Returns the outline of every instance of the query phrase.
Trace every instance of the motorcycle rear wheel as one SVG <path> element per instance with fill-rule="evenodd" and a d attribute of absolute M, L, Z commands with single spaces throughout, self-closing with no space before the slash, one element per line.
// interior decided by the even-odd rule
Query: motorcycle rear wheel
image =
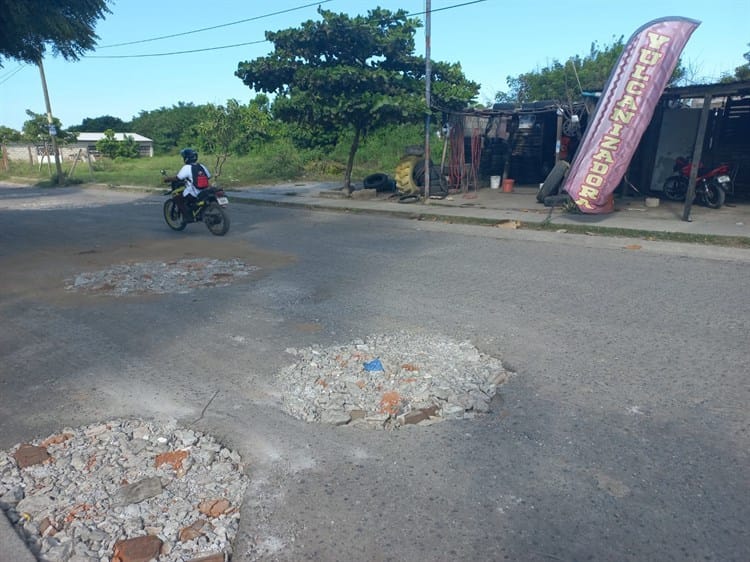
<path fill-rule="evenodd" d="M 203 213 L 203 221 L 210 232 L 215 235 L 222 236 L 228 232 L 230 224 L 229 214 L 216 202 L 210 202 Z"/>
<path fill-rule="evenodd" d="M 688 182 L 689 181 L 681 176 L 673 176 L 666 179 L 663 185 L 663 193 L 666 198 L 673 201 L 680 201 L 684 200 L 687 192 Z"/>
<path fill-rule="evenodd" d="M 186 225 L 181 212 L 174 200 L 170 198 L 164 203 L 163 210 L 164 217 L 167 224 L 170 228 L 176 231 L 181 231 L 185 229 Z"/>
<path fill-rule="evenodd" d="M 714 182 L 709 182 L 707 186 L 702 198 L 706 206 L 712 209 L 719 209 L 724 204 L 725 198 L 725 193 L 723 189 Z"/>

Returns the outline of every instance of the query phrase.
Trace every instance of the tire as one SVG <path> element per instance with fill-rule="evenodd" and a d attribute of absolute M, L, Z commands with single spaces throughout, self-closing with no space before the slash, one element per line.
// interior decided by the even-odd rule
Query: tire
<path fill-rule="evenodd" d="M 681 176 L 671 176 L 664 181 L 663 188 L 663 193 L 666 199 L 674 201 L 683 201 L 686 196 L 688 184 L 688 180 Z"/>
<path fill-rule="evenodd" d="M 422 159 L 418 156 L 413 155 L 405 157 L 396 165 L 395 176 L 397 190 L 405 194 L 419 193 L 419 188 L 415 180 L 414 175 L 415 166 Z"/>
<path fill-rule="evenodd" d="M 558 160 L 555 165 L 547 176 L 542 186 L 539 190 L 536 197 L 538 203 L 544 203 L 545 198 L 556 194 L 571 165 L 566 160 Z"/>
<path fill-rule="evenodd" d="M 216 202 L 210 202 L 203 213 L 203 221 L 208 229 L 213 235 L 222 236 L 228 232 L 230 225 L 230 221 L 229 216 L 225 210 Z"/>
<path fill-rule="evenodd" d="M 390 179 L 387 174 L 381 173 L 375 173 L 377 174 L 372 174 L 364 178 L 363 183 L 363 187 L 366 189 L 374 189 L 379 192 L 389 190 L 391 184 Z"/>
<path fill-rule="evenodd" d="M 181 231 L 185 229 L 186 223 L 183 218 L 182 214 L 174 200 L 171 198 L 164 202 L 163 211 L 163 215 L 168 226 L 175 231 Z"/>
<path fill-rule="evenodd" d="M 712 209 L 719 209 L 724 204 L 725 198 L 725 193 L 723 189 L 714 182 L 712 181 L 707 184 L 705 193 L 703 195 L 703 200 L 706 206 Z"/>

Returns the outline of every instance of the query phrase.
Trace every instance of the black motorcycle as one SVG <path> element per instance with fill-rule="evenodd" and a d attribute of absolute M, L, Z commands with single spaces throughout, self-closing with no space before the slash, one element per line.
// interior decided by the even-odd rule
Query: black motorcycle
<path fill-rule="evenodd" d="M 214 187 L 210 187 L 200 190 L 196 203 L 187 210 L 193 215 L 189 218 L 184 217 L 178 202 L 183 195 L 185 184 L 184 180 L 175 180 L 170 183 L 171 189 L 164 194 L 169 196 L 163 207 L 164 218 L 169 227 L 177 231 L 183 231 L 189 222 L 203 222 L 211 233 L 218 236 L 223 236 L 228 232 L 230 224 L 229 216 L 226 210 L 228 199 L 222 189 Z M 183 206 L 187 208 L 187 203 L 183 202 Z M 161 175 L 165 175 L 164 170 Z"/>

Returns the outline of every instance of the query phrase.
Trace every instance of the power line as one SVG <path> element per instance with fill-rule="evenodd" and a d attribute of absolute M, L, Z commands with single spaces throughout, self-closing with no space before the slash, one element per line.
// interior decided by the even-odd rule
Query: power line
<path fill-rule="evenodd" d="M 266 39 L 255 41 L 228 45 L 189 50 L 160 53 L 143 54 L 133 55 L 87 55 L 83 58 L 115 59 L 137 58 L 156 57 L 186 54 L 231 48 L 256 44 L 265 43 Z"/>
<path fill-rule="evenodd" d="M 4 79 L 0 80 L 0 86 L 9 80 L 19 72 L 27 65 L 25 64 L 20 64 L 16 69 L 8 74 Z"/>
<path fill-rule="evenodd" d="M 320 0 L 315 2 L 297 7 L 261 15 L 218 25 L 189 31 L 140 40 L 96 47 L 99 49 L 110 48 L 145 43 L 197 33 L 221 28 L 266 18 L 306 8 L 327 3 L 333 0 Z M 194 51 L 185 51 L 188 52 L 196 52 Z M 154 56 L 161 56 L 159 55 L 151 55 Z"/>
<path fill-rule="evenodd" d="M 158 57 L 187 54 L 225 49 L 264 43 L 268 41 L 264 39 L 250 42 L 220 46 L 189 50 L 158 53 L 131 55 L 84 55 L 84 58 L 117 59 Z M 229 25 L 240 22 L 238 21 L 209 28 L 167 36 L 128 43 L 124 43 L 117 45 L 110 45 L 109 47 L 138 43 L 182 35 Z M 431 10 L 431 12 L 442 11 L 463 7 L 474 4 L 482 3 L 489 0 L 472 0 L 462 3 Z M 406 17 L 411 17 L 426 14 L 426 11 L 412 13 L 406 14 Z M 288 10 L 286 12 L 314 5 L 310 4 L 302 7 Z M 322 4 L 333 0 L 323 0 Z M 258 19 L 267 15 L 249 19 Z M 278 14 L 284 12 L 275 12 Z"/>

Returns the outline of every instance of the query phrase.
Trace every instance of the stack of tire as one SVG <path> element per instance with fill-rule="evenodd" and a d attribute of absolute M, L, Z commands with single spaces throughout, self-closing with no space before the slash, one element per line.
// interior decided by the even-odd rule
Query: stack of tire
<path fill-rule="evenodd" d="M 566 160 L 558 160 L 550 172 L 545 179 L 536 196 L 537 201 L 547 206 L 552 206 L 561 205 L 571 198 L 565 193 L 560 193 L 560 189 L 571 165 Z"/>
<path fill-rule="evenodd" d="M 402 201 L 413 200 L 418 200 L 420 196 L 424 194 L 425 177 L 428 169 L 430 174 L 430 197 L 445 197 L 448 193 L 445 184 L 440 175 L 439 168 L 430 161 L 429 165 L 422 155 L 407 154 L 397 163 L 395 174 L 396 188 L 401 195 Z"/>

